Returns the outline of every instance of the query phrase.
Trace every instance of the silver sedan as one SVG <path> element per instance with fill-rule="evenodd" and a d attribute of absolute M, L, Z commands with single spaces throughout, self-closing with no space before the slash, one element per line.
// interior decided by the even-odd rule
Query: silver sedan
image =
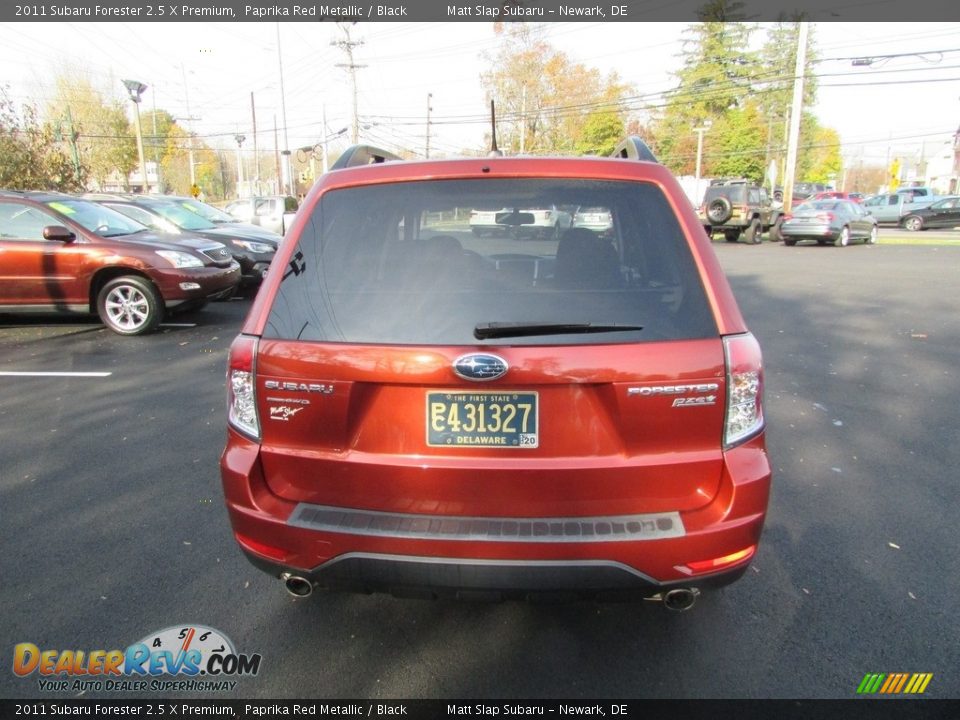
<path fill-rule="evenodd" d="M 876 243 L 878 235 L 877 221 L 868 211 L 858 204 L 847 200 L 822 200 L 804 203 L 796 208 L 783 222 L 781 233 L 785 245 L 791 246 L 804 239 L 814 240 L 821 245 L 832 244 L 840 248 L 859 240 L 869 244 Z"/>

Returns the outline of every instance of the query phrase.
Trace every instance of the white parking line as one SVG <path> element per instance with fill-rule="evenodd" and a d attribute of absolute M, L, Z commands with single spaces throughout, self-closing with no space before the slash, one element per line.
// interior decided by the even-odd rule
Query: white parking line
<path fill-rule="evenodd" d="M 107 377 L 111 376 L 113 372 L 36 372 L 0 371 L 0 376 L 25 377 L 90 377 L 94 378 Z"/>

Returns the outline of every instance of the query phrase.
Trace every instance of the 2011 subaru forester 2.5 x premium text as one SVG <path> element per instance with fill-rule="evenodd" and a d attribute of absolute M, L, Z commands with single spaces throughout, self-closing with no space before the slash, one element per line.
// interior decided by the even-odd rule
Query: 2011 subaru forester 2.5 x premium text
<path fill-rule="evenodd" d="M 320 181 L 306 201 L 230 352 L 228 375 L 229 431 L 220 471 L 235 538 L 252 563 L 283 580 L 291 594 L 306 596 L 317 586 L 412 594 L 496 597 L 582 596 L 655 598 L 678 610 L 690 607 L 701 589 L 738 579 L 756 551 L 767 507 L 771 473 L 765 448 L 760 349 L 746 327 L 701 224 L 675 179 L 638 140 L 629 139 L 614 158 L 488 158 L 394 163 L 372 148 L 354 147 Z M 524 208 L 556 206 L 607 207 L 613 226 L 601 235 L 584 228 L 568 228 L 555 239 L 509 233 L 478 237 L 469 230 L 473 208 L 504 207 L 495 220 L 510 229 L 536 221 Z"/>

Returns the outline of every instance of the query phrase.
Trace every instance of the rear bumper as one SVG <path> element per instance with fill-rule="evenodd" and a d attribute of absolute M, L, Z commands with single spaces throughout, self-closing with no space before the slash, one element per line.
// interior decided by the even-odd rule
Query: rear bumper
<path fill-rule="evenodd" d="M 784 224 L 781 228 L 781 234 L 783 237 L 800 239 L 809 238 L 835 238 L 838 234 L 838 230 L 832 228 L 827 224 L 815 224 L 805 225 L 801 227 L 794 227 Z"/>
<path fill-rule="evenodd" d="M 558 599 L 641 600 L 674 588 L 715 589 L 740 579 L 749 565 L 745 563 L 732 570 L 688 580 L 662 583 L 620 563 L 600 560 L 594 561 L 468 560 L 444 558 L 350 553 L 331 559 L 319 567 L 306 571 L 273 562 L 240 546 L 246 557 L 254 566 L 274 577 L 296 576 L 305 578 L 317 587 L 363 593 L 385 592 L 400 597 L 479 599 Z"/>
<path fill-rule="evenodd" d="M 535 518 L 404 515 L 300 504 L 279 498 L 268 489 L 260 470 L 259 447 L 231 430 L 221 461 L 221 474 L 230 519 L 238 543 L 253 564 L 277 578 L 287 573 L 303 577 L 320 586 L 368 592 L 385 591 L 396 594 L 453 595 L 492 593 L 501 597 L 572 593 L 577 596 L 646 597 L 673 587 L 714 587 L 734 581 L 746 570 L 760 537 L 767 507 L 771 475 L 762 434 L 725 454 L 722 482 L 712 501 L 693 511 L 630 516 L 575 518 Z M 739 560 L 701 571 L 690 569 L 708 561 L 744 553 Z"/>

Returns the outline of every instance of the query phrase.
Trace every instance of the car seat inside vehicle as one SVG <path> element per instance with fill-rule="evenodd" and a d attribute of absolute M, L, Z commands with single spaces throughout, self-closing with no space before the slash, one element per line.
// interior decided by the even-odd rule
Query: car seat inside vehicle
<path fill-rule="evenodd" d="M 558 287 L 577 289 L 610 289 L 618 287 L 621 282 L 620 263 L 617 251 L 609 240 L 600 237 L 589 230 L 575 228 L 566 232 L 558 244 L 554 280 Z"/>

